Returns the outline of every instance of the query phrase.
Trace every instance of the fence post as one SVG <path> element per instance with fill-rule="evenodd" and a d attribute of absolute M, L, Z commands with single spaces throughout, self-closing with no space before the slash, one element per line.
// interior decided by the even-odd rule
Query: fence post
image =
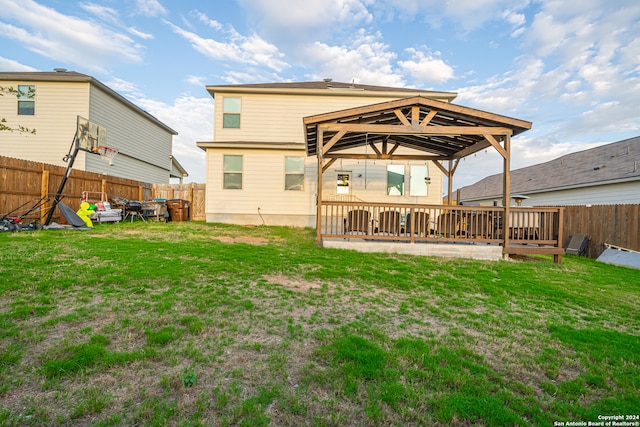
<path fill-rule="evenodd" d="M 47 197 L 49 184 L 49 171 L 43 168 L 41 178 L 41 198 L 43 199 Z M 42 222 L 49 207 L 49 203 L 47 201 L 42 204 L 41 210 L 40 221 Z"/>

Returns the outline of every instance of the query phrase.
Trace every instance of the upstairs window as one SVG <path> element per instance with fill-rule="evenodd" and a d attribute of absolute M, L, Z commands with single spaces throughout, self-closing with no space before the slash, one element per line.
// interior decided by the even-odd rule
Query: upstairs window
<path fill-rule="evenodd" d="M 305 158 L 301 156 L 285 156 L 285 190 L 304 190 L 304 178 Z"/>
<path fill-rule="evenodd" d="M 223 155 L 223 189 L 242 189 L 243 161 L 243 157 L 240 155 Z"/>
<path fill-rule="evenodd" d="M 225 97 L 223 100 L 223 128 L 240 128 L 241 99 L 239 98 Z"/>
<path fill-rule="evenodd" d="M 18 85 L 17 93 L 18 105 L 18 115 L 35 115 L 35 85 Z"/>

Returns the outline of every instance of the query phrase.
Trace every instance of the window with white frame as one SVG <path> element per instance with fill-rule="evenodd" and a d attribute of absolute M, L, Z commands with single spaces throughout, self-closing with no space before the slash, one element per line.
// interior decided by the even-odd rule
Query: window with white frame
<path fill-rule="evenodd" d="M 400 196 L 404 195 L 404 176 L 405 174 L 404 165 L 395 165 L 391 164 L 387 166 L 387 195 L 396 196 Z"/>
<path fill-rule="evenodd" d="M 233 97 L 225 97 L 223 100 L 223 128 L 240 128 L 241 106 L 241 98 Z"/>
<path fill-rule="evenodd" d="M 243 155 L 223 155 L 223 189 L 242 189 L 243 179 Z"/>
<path fill-rule="evenodd" d="M 18 85 L 17 91 L 18 107 L 18 115 L 35 115 L 35 85 Z"/>
<path fill-rule="evenodd" d="M 285 156 L 285 190 L 304 190 L 304 181 L 305 159 L 303 156 Z"/>
<path fill-rule="evenodd" d="M 428 169 L 427 165 L 412 165 L 410 168 L 410 186 L 409 190 L 411 196 L 428 196 L 428 186 L 430 183 L 430 178 L 428 174 Z"/>

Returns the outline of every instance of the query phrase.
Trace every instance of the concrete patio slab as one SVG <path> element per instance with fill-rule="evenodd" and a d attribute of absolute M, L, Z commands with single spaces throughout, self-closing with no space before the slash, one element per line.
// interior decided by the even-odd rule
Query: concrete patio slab
<path fill-rule="evenodd" d="M 416 243 L 385 241 L 367 241 L 363 239 L 323 239 L 323 247 L 352 250 L 371 253 L 376 252 L 405 254 L 423 256 L 434 256 L 452 258 L 467 258 L 481 260 L 499 260 L 503 259 L 502 247 L 497 245 L 452 243 Z"/>

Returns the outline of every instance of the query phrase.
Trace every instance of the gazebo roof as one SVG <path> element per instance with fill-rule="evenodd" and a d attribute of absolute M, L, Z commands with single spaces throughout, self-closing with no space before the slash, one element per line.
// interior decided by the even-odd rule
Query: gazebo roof
<path fill-rule="evenodd" d="M 327 158 L 354 158 L 452 160 L 459 159 L 492 146 L 504 156 L 508 155 L 500 143 L 507 136 L 516 135 L 531 128 L 531 122 L 521 120 L 471 108 L 431 99 L 421 96 L 407 98 L 311 116 L 304 118 L 305 135 L 307 155 L 316 157 L 320 143 L 323 148 L 322 157 Z M 371 154 L 362 155 L 362 150 L 365 146 L 372 150 Z M 406 148 L 413 153 L 408 156 Z M 318 141 L 321 134 L 323 141 Z"/>

